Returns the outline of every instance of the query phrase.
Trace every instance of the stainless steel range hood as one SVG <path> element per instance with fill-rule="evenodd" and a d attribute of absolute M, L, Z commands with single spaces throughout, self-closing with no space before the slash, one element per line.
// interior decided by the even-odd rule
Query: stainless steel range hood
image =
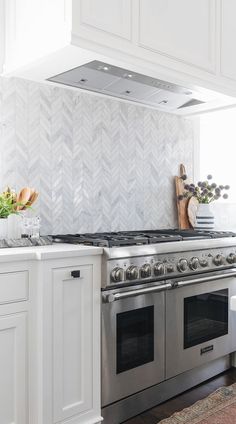
<path fill-rule="evenodd" d="M 50 81 L 111 96 L 135 102 L 161 110 L 171 112 L 197 105 L 203 104 L 207 102 L 206 94 L 181 86 L 148 76 L 115 66 L 96 60 L 94 60 L 77 67 L 73 69 L 59 74 L 49 78 L 46 80 Z"/>

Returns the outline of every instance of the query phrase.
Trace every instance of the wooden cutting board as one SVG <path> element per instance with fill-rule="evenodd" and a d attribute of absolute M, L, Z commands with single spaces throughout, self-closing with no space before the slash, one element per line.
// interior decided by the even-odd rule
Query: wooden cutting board
<path fill-rule="evenodd" d="M 180 201 L 179 202 L 178 197 L 179 195 L 183 195 L 184 191 L 185 191 L 184 186 L 187 183 L 181 179 L 181 176 L 185 175 L 186 173 L 185 167 L 182 163 L 180 166 L 180 176 L 176 176 L 175 179 L 176 192 L 177 202 L 178 220 L 179 228 L 182 229 L 187 229 L 191 228 L 191 225 L 188 218 L 188 214 L 187 210 L 188 206 L 188 199 L 184 199 Z"/>
<path fill-rule="evenodd" d="M 189 200 L 187 208 L 188 217 L 189 221 L 193 228 L 195 227 L 196 223 L 196 217 L 199 204 L 198 200 L 194 197 L 192 196 Z"/>

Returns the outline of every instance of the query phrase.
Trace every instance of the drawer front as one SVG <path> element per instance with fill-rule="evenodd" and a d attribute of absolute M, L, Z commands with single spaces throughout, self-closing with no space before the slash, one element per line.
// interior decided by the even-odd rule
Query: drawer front
<path fill-rule="evenodd" d="M 29 287 L 29 273 L 26 269 L 25 271 L 20 271 L 5 273 L 0 274 L 0 304 L 10 303 L 15 302 L 25 301 L 28 299 Z"/>

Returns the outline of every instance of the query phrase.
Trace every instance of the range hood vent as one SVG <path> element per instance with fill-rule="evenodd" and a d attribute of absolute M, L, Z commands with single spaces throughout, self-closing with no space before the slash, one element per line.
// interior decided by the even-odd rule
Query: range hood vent
<path fill-rule="evenodd" d="M 156 108 L 160 110 L 170 111 L 174 111 L 184 107 L 188 107 L 200 104 L 205 103 L 201 96 L 185 87 L 147 76 L 105 63 L 95 60 L 47 79 L 50 81 L 95 92 L 136 102 Z"/>

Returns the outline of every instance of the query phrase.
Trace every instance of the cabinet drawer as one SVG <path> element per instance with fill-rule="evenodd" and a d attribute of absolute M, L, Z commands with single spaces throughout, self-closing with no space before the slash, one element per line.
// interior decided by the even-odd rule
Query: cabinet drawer
<path fill-rule="evenodd" d="M 24 301 L 28 299 L 29 278 L 29 274 L 27 270 L 25 271 L 20 271 L 5 273 L 0 274 L 0 304 L 10 303 L 15 302 Z"/>

